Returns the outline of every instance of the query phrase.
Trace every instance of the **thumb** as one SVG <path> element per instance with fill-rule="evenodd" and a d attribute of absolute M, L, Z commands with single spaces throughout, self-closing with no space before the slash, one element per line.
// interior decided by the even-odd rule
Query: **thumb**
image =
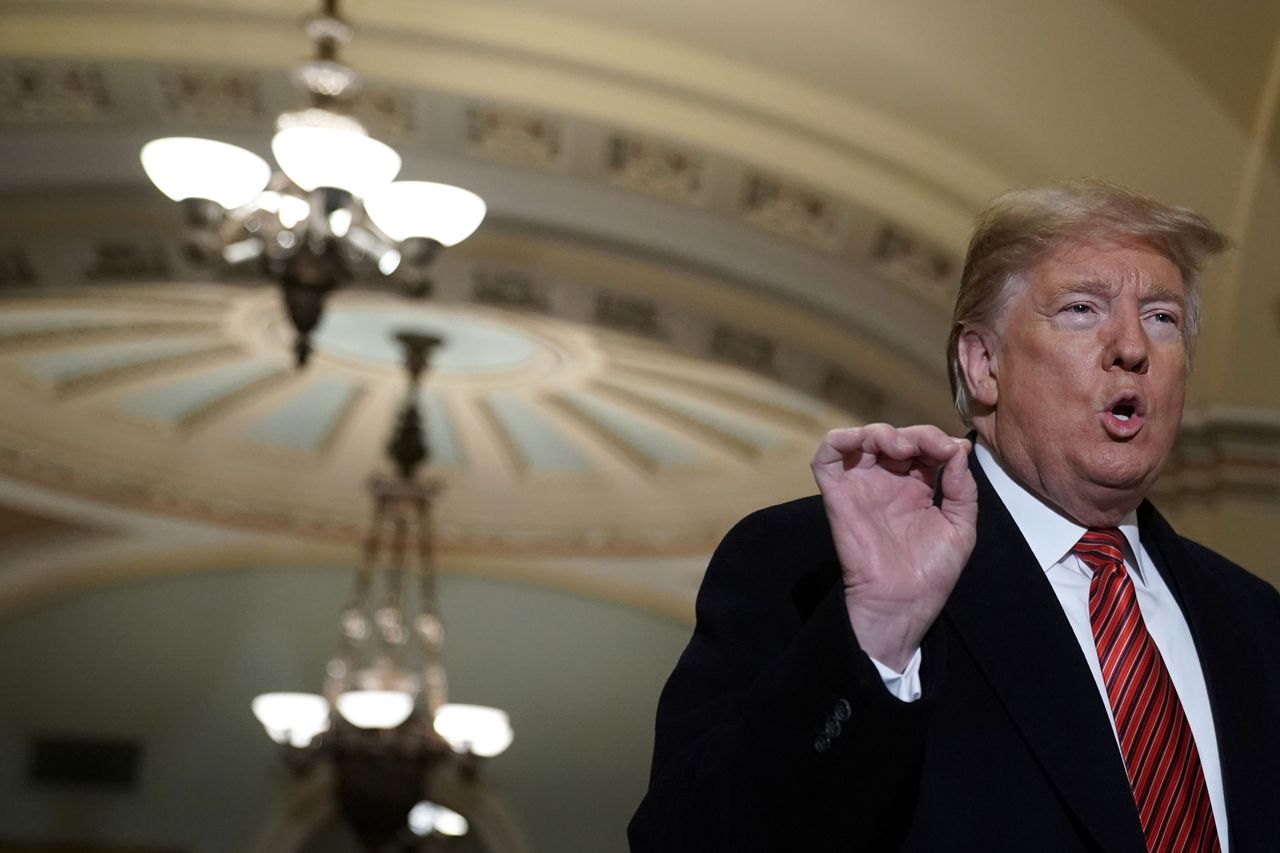
<path fill-rule="evenodd" d="M 965 524 L 971 526 L 975 524 L 977 513 L 977 485 L 968 463 L 969 454 L 972 450 L 972 443 L 966 439 L 959 439 L 955 453 L 947 462 L 943 469 L 941 479 L 941 496 L 940 511 L 954 524 Z"/>

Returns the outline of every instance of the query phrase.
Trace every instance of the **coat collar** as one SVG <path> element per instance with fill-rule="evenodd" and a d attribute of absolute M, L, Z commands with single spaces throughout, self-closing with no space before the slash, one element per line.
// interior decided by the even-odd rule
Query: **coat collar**
<path fill-rule="evenodd" d="M 1068 808 L 1103 850 L 1143 853 L 1146 848 L 1125 770 L 1104 708 L 1096 690 L 1088 689 L 1093 677 L 1044 572 L 1035 571 L 1036 559 L 978 464 L 971 457 L 970 464 L 979 488 L 979 515 L 976 547 L 943 611 Z"/>

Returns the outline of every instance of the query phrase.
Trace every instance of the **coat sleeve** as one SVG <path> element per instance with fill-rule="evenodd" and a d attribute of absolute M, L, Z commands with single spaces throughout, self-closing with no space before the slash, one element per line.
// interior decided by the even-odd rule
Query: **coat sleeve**
<path fill-rule="evenodd" d="M 736 525 L 715 552 L 698 595 L 696 631 L 663 690 L 658 709 L 655 748 L 648 792 L 628 829 L 632 853 L 803 850 L 884 850 L 897 848 L 908 830 L 917 791 L 927 729 L 944 649 L 939 641 L 926 640 L 924 698 L 906 704 L 889 695 L 869 658 L 860 650 L 848 620 L 828 528 L 818 499 L 812 498 L 758 512 Z"/>

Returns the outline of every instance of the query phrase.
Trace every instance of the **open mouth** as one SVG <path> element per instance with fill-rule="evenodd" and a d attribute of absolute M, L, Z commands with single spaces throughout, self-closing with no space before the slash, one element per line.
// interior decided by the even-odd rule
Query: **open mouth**
<path fill-rule="evenodd" d="M 1132 393 L 1126 393 L 1117 397 L 1103 413 L 1103 420 L 1105 428 L 1112 437 L 1118 439 L 1130 439 L 1139 432 L 1143 426 L 1145 413 L 1142 398 Z"/>
<path fill-rule="evenodd" d="M 1129 421 L 1136 413 L 1136 407 L 1130 403 L 1118 403 L 1110 410 L 1113 417 L 1123 422 Z"/>

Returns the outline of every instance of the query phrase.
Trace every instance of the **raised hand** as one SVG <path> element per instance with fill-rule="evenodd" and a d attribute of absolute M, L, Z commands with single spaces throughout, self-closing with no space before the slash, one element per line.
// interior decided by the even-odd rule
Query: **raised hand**
<path fill-rule="evenodd" d="M 828 432 L 810 465 L 820 490 L 842 568 L 846 607 L 861 648 L 872 658 L 901 672 L 946 602 L 976 540 L 977 486 L 966 463 L 971 442 L 951 437 L 932 425 L 896 428 L 883 423 Z M 942 500 L 936 507 L 933 498 L 940 477 Z"/>

